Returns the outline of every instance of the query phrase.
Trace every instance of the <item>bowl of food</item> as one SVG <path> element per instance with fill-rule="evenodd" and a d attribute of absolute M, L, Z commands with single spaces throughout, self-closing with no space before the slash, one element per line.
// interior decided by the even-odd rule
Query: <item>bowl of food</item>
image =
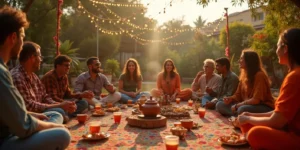
<path fill-rule="evenodd" d="M 186 135 L 187 129 L 183 127 L 177 126 L 178 127 L 174 127 L 169 130 L 173 133 L 172 134 L 177 136 L 181 139 L 183 140 L 183 138 L 184 140 Z"/>

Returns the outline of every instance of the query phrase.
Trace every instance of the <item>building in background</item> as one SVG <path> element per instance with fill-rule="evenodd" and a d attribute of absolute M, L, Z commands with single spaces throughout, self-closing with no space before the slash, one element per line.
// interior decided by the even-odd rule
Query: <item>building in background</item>
<path fill-rule="evenodd" d="M 247 24 L 249 24 L 253 26 L 255 30 L 261 30 L 265 27 L 264 22 L 266 14 L 263 10 L 262 8 L 259 8 L 255 10 L 255 15 L 253 15 L 252 11 L 249 9 L 241 12 L 237 12 L 230 14 L 229 15 L 229 24 L 235 22 L 241 22 Z M 210 35 L 214 38 L 218 40 L 219 40 L 220 31 L 226 27 L 226 18 L 224 19 L 218 19 L 212 22 L 208 23 L 206 27 L 203 30 L 203 31 L 206 35 Z M 227 10 L 230 12 L 230 9 Z"/>

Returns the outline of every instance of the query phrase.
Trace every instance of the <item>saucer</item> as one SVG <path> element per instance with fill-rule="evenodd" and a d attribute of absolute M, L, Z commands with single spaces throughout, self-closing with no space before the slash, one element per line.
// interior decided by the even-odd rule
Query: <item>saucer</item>
<path fill-rule="evenodd" d="M 97 140 L 108 139 L 106 138 L 110 137 L 110 133 L 100 132 L 102 133 L 90 134 L 90 133 L 82 135 L 83 140 Z"/>
<path fill-rule="evenodd" d="M 145 117 L 145 116 L 141 114 L 142 115 L 138 115 L 139 118 L 148 119 L 156 119 L 161 118 L 161 115 L 157 115 L 156 117 Z"/>
<path fill-rule="evenodd" d="M 92 112 L 92 116 L 96 116 L 97 117 L 101 116 L 105 116 L 106 114 L 107 113 L 99 114 L 94 112 L 93 114 Z"/>

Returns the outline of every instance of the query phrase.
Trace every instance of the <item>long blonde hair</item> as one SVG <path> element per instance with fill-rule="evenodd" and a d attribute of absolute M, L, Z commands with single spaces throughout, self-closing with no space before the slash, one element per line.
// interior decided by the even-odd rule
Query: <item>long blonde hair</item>
<path fill-rule="evenodd" d="M 133 62 L 135 66 L 135 69 L 133 75 L 133 80 L 137 82 L 139 77 L 141 76 L 140 66 L 139 65 L 136 59 L 132 58 L 129 58 L 126 62 L 123 69 L 122 74 L 124 74 L 128 81 L 129 79 L 130 81 L 130 73 L 128 69 L 129 62 Z"/>

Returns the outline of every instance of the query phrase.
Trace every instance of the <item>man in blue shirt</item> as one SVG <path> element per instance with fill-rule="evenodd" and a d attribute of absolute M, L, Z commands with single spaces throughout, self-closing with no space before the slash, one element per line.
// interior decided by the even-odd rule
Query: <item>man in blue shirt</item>
<path fill-rule="evenodd" d="M 70 133 L 66 130 L 62 124 L 42 121 L 50 119 L 47 116 L 43 114 L 28 112 L 25 106 L 24 101 L 17 89 L 13 84 L 12 78 L 10 73 L 7 69 L 6 63 L 12 58 L 18 58 L 23 43 L 23 39 L 25 36 L 24 28 L 27 28 L 29 24 L 26 19 L 26 15 L 22 12 L 7 6 L 0 8 L 0 80 L 0 119 L 0 150 L 9 149 L 26 149 L 30 150 L 49 149 L 64 149 L 70 144 Z"/>

